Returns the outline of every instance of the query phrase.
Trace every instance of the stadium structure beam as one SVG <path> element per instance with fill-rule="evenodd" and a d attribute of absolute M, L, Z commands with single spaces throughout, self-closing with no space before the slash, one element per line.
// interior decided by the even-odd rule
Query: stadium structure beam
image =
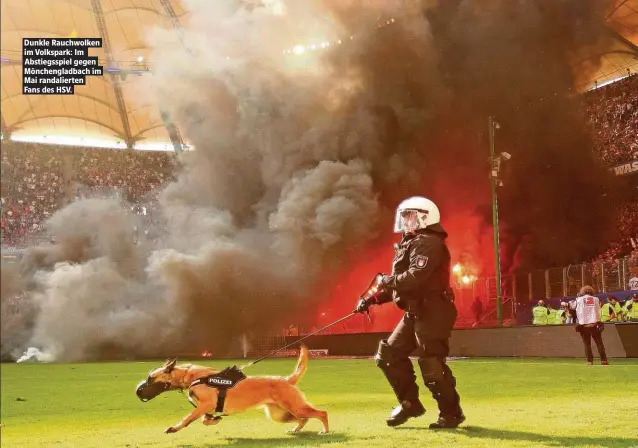
<path fill-rule="evenodd" d="M 171 141 L 176 152 L 182 151 L 184 147 L 183 139 L 177 127 L 170 118 L 167 112 L 166 112 L 160 108 L 160 114 L 162 118 L 163 123 L 169 134 Z"/>
<path fill-rule="evenodd" d="M 118 112 L 114 106 L 103 100 L 93 96 L 87 95 L 83 93 L 77 93 L 77 92 L 72 95 L 75 97 L 85 98 L 89 100 L 93 101 L 104 106 L 113 111 Z M 13 94 L 3 98 L 3 101 L 16 97 L 21 97 L 24 95 L 21 91 L 20 93 Z M 30 110 L 21 115 L 19 119 L 23 119 Z"/>
<path fill-rule="evenodd" d="M 35 28 L 28 28 L 16 30 L 17 31 L 18 31 L 23 35 L 28 35 L 30 34 L 37 35 L 40 37 L 44 37 L 46 36 L 42 36 L 46 34 L 59 37 L 62 38 L 69 37 L 65 35 L 65 34 L 43 29 Z M 22 55 L 20 55 L 20 58 L 22 58 Z"/>
<path fill-rule="evenodd" d="M 628 0 L 623 0 L 615 6 L 612 11 L 610 11 L 606 17 L 606 19 L 608 19 L 620 9 L 620 8 L 626 4 Z"/>
<path fill-rule="evenodd" d="M 171 123 L 169 118 L 164 116 L 164 114 L 160 109 L 160 113 L 162 116 L 162 123 L 150 126 L 141 130 L 133 136 L 137 142 L 143 134 L 151 130 L 159 128 L 167 128 L 172 142 L 175 148 L 175 138 L 178 144 L 182 143 L 181 136 L 178 132 L 176 127 Z M 172 128 L 178 135 L 170 135 Z M 183 146 L 174 149 L 177 151 L 182 150 Z"/>
<path fill-rule="evenodd" d="M 185 47 L 183 36 L 183 29 L 179 21 L 178 17 L 173 8 L 169 0 L 160 0 L 160 3 L 168 15 L 172 25 L 178 34 L 182 43 Z"/>
<path fill-rule="evenodd" d="M 157 124 L 150 126 L 147 127 L 138 131 L 134 136 L 135 141 L 136 140 L 145 133 L 151 130 L 156 129 L 164 126 L 163 122 L 162 124 Z"/>
<path fill-rule="evenodd" d="M 10 137 L 11 133 L 11 132 L 7 125 L 6 124 L 4 117 L 0 114 L 0 129 L 2 133 L 4 138 L 8 139 Z"/>
<path fill-rule="evenodd" d="M 20 66 L 22 65 L 22 61 L 12 60 L 8 60 L 10 61 L 4 62 L 2 64 L 2 68 L 14 66 Z"/>
<path fill-rule="evenodd" d="M 625 38 L 617 32 L 609 27 L 606 27 L 608 33 L 615 39 L 621 42 L 622 43 L 632 51 L 632 53 L 638 56 L 638 46 Z"/>
<path fill-rule="evenodd" d="M 56 118 L 76 119 L 79 120 L 93 123 L 104 128 L 109 130 L 113 132 L 115 136 L 123 140 L 126 140 L 125 136 L 119 131 L 111 126 L 97 120 L 88 117 L 80 116 L 65 115 L 55 114 L 47 114 L 35 117 L 33 117 L 17 121 L 11 126 L 11 130 L 16 129 L 21 125 L 28 122 L 41 119 Z"/>
<path fill-rule="evenodd" d="M 177 127 L 170 117 L 169 113 L 159 106 L 159 109 L 162 120 L 168 132 L 175 151 L 180 152 L 184 147 L 184 141 Z M 173 7 L 169 0 L 160 0 L 160 3 L 168 16 L 184 47 L 188 50 L 185 44 L 183 34 L 183 30 Z"/>
<path fill-rule="evenodd" d="M 131 135 L 128 117 L 120 83 L 120 79 L 117 75 L 110 78 L 114 92 L 124 131 L 124 138 L 128 149 L 132 149 L 134 143 Z M 103 48 L 109 67 L 113 64 L 112 50 L 108 33 L 100 0 L 92 0 L 92 10 L 95 17 L 97 27 L 101 34 L 103 41 Z"/>
<path fill-rule="evenodd" d="M 107 14 L 111 14 L 116 13 L 123 11 L 129 10 L 142 11 L 151 13 L 156 15 L 160 15 L 156 9 L 142 6 L 134 5 L 136 6 L 125 6 L 112 9 L 107 12 Z"/>

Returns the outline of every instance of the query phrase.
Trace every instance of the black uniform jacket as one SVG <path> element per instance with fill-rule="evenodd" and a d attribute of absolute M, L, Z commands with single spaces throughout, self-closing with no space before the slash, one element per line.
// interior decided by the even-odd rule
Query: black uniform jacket
<path fill-rule="evenodd" d="M 451 256 L 445 241 L 447 233 L 439 223 L 404 237 L 396 250 L 393 262 L 392 274 L 384 279 L 383 286 L 385 292 L 377 299 L 377 303 L 382 303 L 394 301 L 397 306 L 403 310 L 414 315 L 432 331 L 444 336 L 451 330 L 457 315 L 453 293 L 449 285 Z"/>

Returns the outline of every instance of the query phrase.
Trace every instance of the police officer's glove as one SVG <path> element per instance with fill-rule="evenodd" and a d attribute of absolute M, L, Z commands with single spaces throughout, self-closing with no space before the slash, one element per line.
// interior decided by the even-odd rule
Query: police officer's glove
<path fill-rule="evenodd" d="M 369 308 L 374 304 L 373 300 L 368 299 L 368 300 L 364 299 L 360 299 L 358 302 L 354 311 L 356 313 L 364 313 L 368 312 Z"/>
<path fill-rule="evenodd" d="M 384 274 L 379 283 L 379 289 L 383 292 L 387 292 L 388 290 L 387 286 L 395 280 L 394 276 L 390 276 Z"/>

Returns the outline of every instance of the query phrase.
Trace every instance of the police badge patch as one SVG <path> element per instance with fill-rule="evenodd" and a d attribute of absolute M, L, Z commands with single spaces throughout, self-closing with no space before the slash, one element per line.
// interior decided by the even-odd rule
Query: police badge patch
<path fill-rule="evenodd" d="M 420 269 L 421 269 L 427 266 L 428 258 L 427 256 L 418 255 L 416 261 L 416 267 Z"/>

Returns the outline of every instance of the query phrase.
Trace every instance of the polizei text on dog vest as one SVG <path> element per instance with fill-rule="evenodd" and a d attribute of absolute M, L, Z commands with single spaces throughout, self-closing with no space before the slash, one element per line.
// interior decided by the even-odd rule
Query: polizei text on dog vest
<path fill-rule="evenodd" d="M 209 377 L 208 380 L 209 385 L 213 385 L 213 386 L 217 385 L 226 386 L 230 386 L 234 383 L 233 382 L 232 380 L 216 377 Z"/>

